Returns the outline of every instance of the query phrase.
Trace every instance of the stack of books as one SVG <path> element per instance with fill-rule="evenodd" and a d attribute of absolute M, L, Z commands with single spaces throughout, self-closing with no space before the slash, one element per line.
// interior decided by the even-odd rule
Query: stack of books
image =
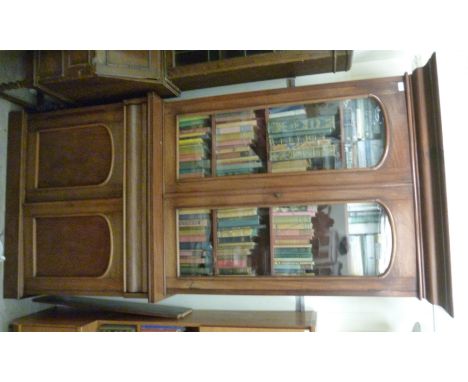
<path fill-rule="evenodd" d="M 180 209 L 178 214 L 179 228 L 179 267 L 181 276 L 213 275 L 212 245 L 211 242 L 211 211 L 208 209 Z"/>
<path fill-rule="evenodd" d="M 261 172 L 264 168 L 264 164 L 253 148 L 257 147 L 258 143 L 261 138 L 260 134 L 258 134 L 259 128 L 258 124 L 263 122 L 257 120 L 256 116 L 254 111 L 242 111 L 238 112 L 217 113 L 215 117 L 216 127 L 216 171 L 218 176 L 254 173 Z"/>
<path fill-rule="evenodd" d="M 211 118 L 207 115 L 202 116 L 195 116 L 181 117 L 178 122 L 179 130 L 179 178 L 199 178 L 211 175 Z"/>
<path fill-rule="evenodd" d="M 308 116 L 303 105 L 297 106 L 279 107 L 269 109 L 268 132 L 270 148 L 270 159 L 272 163 L 272 172 L 290 172 L 326 168 L 335 168 L 335 161 L 339 153 L 339 141 L 331 135 L 336 135 L 335 114 L 314 116 Z"/>
<path fill-rule="evenodd" d="M 273 251 L 274 255 L 273 264 L 273 270 L 275 275 L 313 275 L 313 267 L 314 265 L 312 247 L 312 241 L 314 234 L 312 219 L 315 215 L 317 211 L 316 206 L 290 206 L 288 207 L 274 207 L 272 210 L 272 224 L 274 237 L 273 244 Z"/>
<path fill-rule="evenodd" d="M 217 267 L 219 275 L 255 275 L 255 270 L 252 266 L 252 261 L 251 257 L 257 246 L 257 239 L 259 235 L 259 231 L 265 227 L 261 223 L 257 208 L 229 208 L 217 210 L 217 238 L 218 242 L 217 249 Z"/>

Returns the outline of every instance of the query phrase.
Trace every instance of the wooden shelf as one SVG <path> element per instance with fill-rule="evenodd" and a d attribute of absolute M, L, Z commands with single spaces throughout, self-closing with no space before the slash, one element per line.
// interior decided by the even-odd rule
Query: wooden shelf
<path fill-rule="evenodd" d="M 12 331 L 97 331 L 101 324 L 115 324 L 136 325 L 138 332 L 141 325 L 146 324 L 152 324 L 184 327 L 189 331 L 307 331 L 314 332 L 316 325 L 316 313 L 312 311 L 303 312 L 287 311 L 231 311 L 209 310 L 195 310 L 187 316 L 178 320 L 111 313 L 95 312 L 88 312 L 62 307 L 56 307 L 14 320 L 11 325 Z"/>

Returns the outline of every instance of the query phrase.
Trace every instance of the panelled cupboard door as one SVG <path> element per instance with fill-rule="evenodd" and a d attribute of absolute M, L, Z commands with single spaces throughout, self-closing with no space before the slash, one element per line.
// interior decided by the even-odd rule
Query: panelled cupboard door
<path fill-rule="evenodd" d="M 404 77 L 387 78 L 274 90 L 204 98 L 194 100 L 167 102 L 164 111 L 165 193 L 218 192 L 235 192 L 244 194 L 261 190 L 268 192 L 280 192 L 289 187 L 327 188 L 343 186 L 370 187 L 375 185 L 412 184 L 411 149 L 411 137 L 408 122 L 408 108 Z"/>
<path fill-rule="evenodd" d="M 8 187 L 12 190 L 7 196 L 8 247 L 6 266 L 6 293 L 10 298 L 42 293 L 116 295 L 135 294 L 146 295 L 148 288 L 148 187 L 149 123 L 148 99 L 157 104 L 159 98 L 153 94 L 150 98 L 136 99 L 114 104 L 35 114 L 11 114 L 8 167 Z"/>
<path fill-rule="evenodd" d="M 25 203 L 23 215 L 24 221 L 24 282 L 26 294 L 49 293 L 75 293 L 122 294 L 124 290 L 124 227 L 123 223 L 124 209 L 124 184 L 126 124 L 124 104 L 117 104 L 29 115 L 28 120 Z"/>
<path fill-rule="evenodd" d="M 108 199 L 104 200 L 36 203 L 25 206 L 24 234 L 25 238 L 24 246 L 25 256 L 25 289 L 28 294 L 40 293 L 69 292 L 84 292 L 95 291 L 105 294 L 109 293 L 121 294 L 123 290 L 123 241 L 122 204 L 120 199 Z"/>
<path fill-rule="evenodd" d="M 33 114 L 28 117 L 28 138 L 26 180 L 26 202 L 34 202 L 55 201 L 76 199 L 80 200 L 102 198 L 122 198 L 123 193 L 124 143 L 124 110 L 121 104 L 107 106 L 77 109 L 52 113 Z"/>

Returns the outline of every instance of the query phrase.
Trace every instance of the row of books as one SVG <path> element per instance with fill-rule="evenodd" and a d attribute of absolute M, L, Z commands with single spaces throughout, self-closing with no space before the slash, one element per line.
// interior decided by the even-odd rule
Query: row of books
<path fill-rule="evenodd" d="M 252 264 L 252 257 L 258 245 L 258 239 L 260 232 L 264 227 L 261 223 L 258 208 L 227 208 L 217 210 L 217 268 L 219 275 L 255 275 L 255 270 Z"/>
<path fill-rule="evenodd" d="M 201 275 L 208 276 L 213 274 L 213 263 L 211 237 L 211 211 L 208 209 L 180 209 L 178 215 L 179 237 L 179 267 L 181 276 L 197 276 Z"/>
<path fill-rule="evenodd" d="M 318 209 L 314 206 L 290 206 L 288 207 L 275 207 L 272 211 L 272 225 L 274 232 L 273 253 L 274 255 L 273 264 L 274 275 L 312 275 L 314 265 L 312 247 L 312 241 L 314 234 L 312 220 Z"/>
<path fill-rule="evenodd" d="M 178 144 L 179 154 L 179 178 L 183 179 L 188 178 L 198 178 L 207 176 L 211 174 L 211 117 L 208 115 L 202 115 L 200 116 L 193 116 L 181 117 L 178 122 L 179 130 Z"/>
<path fill-rule="evenodd" d="M 216 148 L 216 172 L 218 176 L 253 173 L 260 172 L 264 169 L 264 163 L 254 150 L 260 139 L 258 123 L 262 123 L 262 121 L 258 121 L 253 110 L 247 111 L 219 113 L 215 114 L 216 132 L 216 138 L 215 142 Z"/>
<path fill-rule="evenodd" d="M 339 142 L 336 138 L 335 114 L 327 115 L 308 116 L 306 109 L 303 105 L 293 105 L 295 106 L 269 108 L 268 131 L 268 136 L 270 148 L 270 158 L 272 165 L 272 172 L 282 172 L 305 171 L 313 169 L 330 168 L 335 168 L 335 159 L 339 153 Z"/>
<path fill-rule="evenodd" d="M 179 332 L 186 331 L 185 327 L 169 325 L 148 324 L 140 325 L 140 332 Z M 137 326 L 129 324 L 103 324 L 98 327 L 98 332 L 137 332 Z"/>

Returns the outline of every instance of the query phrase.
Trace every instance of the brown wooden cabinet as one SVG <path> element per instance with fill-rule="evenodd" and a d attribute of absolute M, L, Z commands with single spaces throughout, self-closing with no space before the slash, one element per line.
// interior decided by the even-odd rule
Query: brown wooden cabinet
<path fill-rule="evenodd" d="M 429 299 L 453 315 L 440 117 L 438 111 L 437 76 L 434 57 L 425 67 L 405 76 L 164 102 L 155 95 L 116 104 L 29 115 L 14 113 L 10 119 L 8 168 L 5 294 L 11 298 L 41 293 L 130 295 L 148 296 L 152 302 L 176 293 L 219 293 L 224 294 L 409 296 Z"/>
<path fill-rule="evenodd" d="M 139 294 L 147 296 L 150 270 L 148 266 L 148 209 L 150 202 L 148 162 L 153 153 L 150 149 L 154 108 L 162 102 L 156 95 L 109 105 L 29 115 L 17 112 L 10 114 L 9 130 L 6 231 L 5 296 L 12 297 L 51 293 L 120 295 Z"/>
<path fill-rule="evenodd" d="M 267 51 L 236 51 L 232 50 L 222 51 L 166 51 L 167 68 L 168 78 L 182 90 L 186 90 L 263 80 L 293 77 L 304 75 L 335 72 L 349 70 L 351 66 L 352 56 L 352 51 L 307 51 L 303 50 Z"/>
<path fill-rule="evenodd" d="M 167 77 L 165 67 L 165 51 L 136 51 L 109 50 L 105 51 L 34 51 L 34 86 L 70 104 L 77 103 L 102 102 L 106 100 L 118 100 L 126 97 L 139 96 L 147 92 L 153 91 L 162 96 L 173 96 L 179 94 L 179 90 Z"/>
<path fill-rule="evenodd" d="M 5 72 L 0 78 L 0 96 L 31 110 L 47 111 L 71 106 L 120 101 L 125 98 L 143 96 L 148 92 L 154 92 L 163 97 L 179 96 L 180 90 L 185 90 L 280 78 L 286 78 L 311 74 L 337 72 L 347 70 L 351 67 L 352 51 L 186 51 L 88 50 L 74 51 L 38 51 L 0 52 L 0 60 L 5 67 Z"/>
<path fill-rule="evenodd" d="M 424 298 L 443 306 L 453 315 L 444 189 L 433 188 L 443 180 L 443 173 L 439 117 L 436 110 L 436 78 L 435 57 L 427 65 L 406 76 L 230 95 L 167 103 L 164 108 L 164 242 L 166 294 L 186 293 L 409 296 Z M 438 154 L 428 158 L 425 150 L 429 146 Z"/>

